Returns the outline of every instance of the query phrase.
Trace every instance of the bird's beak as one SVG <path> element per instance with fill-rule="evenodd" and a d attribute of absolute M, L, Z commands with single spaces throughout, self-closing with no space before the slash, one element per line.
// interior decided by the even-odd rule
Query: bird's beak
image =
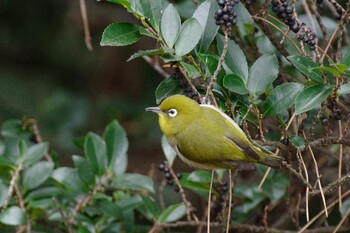
<path fill-rule="evenodd" d="M 157 113 L 163 113 L 163 111 L 158 107 L 148 107 L 144 110 L 147 111 L 149 111 Z"/>

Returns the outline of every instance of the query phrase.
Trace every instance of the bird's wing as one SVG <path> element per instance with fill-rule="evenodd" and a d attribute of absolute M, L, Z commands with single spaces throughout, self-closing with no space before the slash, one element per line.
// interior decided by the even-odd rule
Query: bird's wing
<path fill-rule="evenodd" d="M 235 146 L 239 149 L 247 156 L 251 159 L 258 161 L 262 160 L 261 159 L 259 155 L 253 148 L 254 146 L 249 140 L 246 136 L 242 129 L 238 126 L 238 124 L 225 114 L 223 113 L 218 109 L 211 105 L 200 105 L 205 108 L 204 109 L 205 113 L 207 111 L 214 111 L 214 113 L 219 114 L 223 117 L 222 118 L 218 117 L 215 117 L 214 114 L 206 114 L 206 115 L 214 124 L 219 126 L 223 128 L 224 130 L 224 136 L 233 142 Z M 225 120 L 220 120 L 223 119 Z"/>

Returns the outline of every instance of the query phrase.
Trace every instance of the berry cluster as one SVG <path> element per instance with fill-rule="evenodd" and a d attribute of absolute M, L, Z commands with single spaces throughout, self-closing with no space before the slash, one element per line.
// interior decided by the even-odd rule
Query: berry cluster
<path fill-rule="evenodd" d="M 298 22 L 296 18 L 294 6 L 291 5 L 287 3 L 287 0 L 272 0 L 271 2 L 272 6 L 272 10 L 276 13 L 278 17 L 282 19 L 286 25 L 288 25 L 290 30 L 291 30 L 295 33 L 297 33 L 297 39 L 301 41 L 305 44 L 309 45 L 311 50 L 315 50 L 316 48 L 316 35 L 311 29 L 306 27 L 304 22 L 302 23 Z"/>
<path fill-rule="evenodd" d="M 197 90 L 193 90 L 191 86 L 189 85 L 187 80 L 186 79 L 182 74 L 180 70 L 177 67 L 174 72 L 171 74 L 170 78 L 171 78 L 179 82 L 179 86 L 184 89 L 184 94 L 188 97 L 197 101 L 198 103 L 199 97 Z"/>
<path fill-rule="evenodd" d="M 167 181 L 167 185 L 171 186 L 172 185 L 174 184 L 174 179 L 171 174 L 170 171 L 168 163 L 165 161 L 159 165 L 159 170 L 164 172 L 164 176 Z M 177 173 L 176 176 L 179 179 L 181 179 L 182 176 L 181 173 Z M 176 186 L 174 190 L 177 192 L 179 191 L 179 188 Z"/>
<path fill-rule="evenodd" d="M 212 206 L 211 209 L 211 216 L 214 218 L 216 218 L 221 212 L 223 208 L 223 204 L 226 199 L 226 196 L 228 191 L 228 187 L 227 183 L 222 183 L 224 184 L 219 184 L 214 187 L 217 193 L 219 194 L 216 200 Z"/>
<path fill-rule="evenodd" d="M 220 7 L 215 13 L 214 17 L 216 21 L 216 24 L 219 25 L 229 27 L 235 25 L 237 22 L 236 18 L 237 16 L 236 11 L 235 13 L 234 7 L 238 2 L 239 4 L 239 0 L 217 0 L 218 3 Z"/>
<path fill-rule="evenodd" d="M 316 48 L 316 33 L 312 31 L 312 29 L 306 27 L 305 24 L 306 23 L 302 23 L 299 31 L 297 35 L 297 39 L 298 39 L 304 43 L 304 44 L 308 44 L 311 50 L 315 50 Z"/>
<path fill-rule="evenodd" d="M 331 110 L 331 113 L 329 115 L 329 119 L 336 120 L 341 120 L 342 116 L 342 112 L 338 105 L 336 100 L 334 99 L 330 99 L 332 100 L 329 100 L 326 106 L 327 106 L 327 108 Z"/>

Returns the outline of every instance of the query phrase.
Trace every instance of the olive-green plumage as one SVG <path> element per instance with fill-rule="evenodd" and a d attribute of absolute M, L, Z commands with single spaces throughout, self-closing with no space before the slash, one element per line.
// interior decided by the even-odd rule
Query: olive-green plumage
<path fill-rule="evenodd" d="M 216 108 L 210 105 L 200 105 L 190 98 L 180 95 L 174 95 L 164 100 L 159 107 L 154 107 L 146 108 L 146 111 L 151 111 L 156 112 L 159 116 L 159 124 L 169 143 L 175 150 L 182 160 L 192 166 L 203 169 L 214 169 L 218 168 L 237 169 L 251 169 L 255 167 L 250 163 L 261 163 L 271 167 L 278 168 L 283 158 L 274 155 L 263 151 L 252 143 L 246 136 L 242 130 L 233 120 Z"/>

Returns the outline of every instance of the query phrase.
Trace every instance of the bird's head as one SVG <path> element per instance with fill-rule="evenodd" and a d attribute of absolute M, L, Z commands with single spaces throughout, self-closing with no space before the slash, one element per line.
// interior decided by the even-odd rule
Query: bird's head
<path fill-rule="evenodd" d="M 183 130 L 194 120 L 201 114 L 201 110 L 199 104 L 195 101 L 189 98 L 182 95 L 174 95 L 167 98 L 161 103 L 159 107 L 152 107 L 146 108 L 146 111 L 151 111 L 157 113 L 159 117 L 159 123 L 161 128 L 163 132 L 166 136 L 174 136 L 179 132 Z"/>

